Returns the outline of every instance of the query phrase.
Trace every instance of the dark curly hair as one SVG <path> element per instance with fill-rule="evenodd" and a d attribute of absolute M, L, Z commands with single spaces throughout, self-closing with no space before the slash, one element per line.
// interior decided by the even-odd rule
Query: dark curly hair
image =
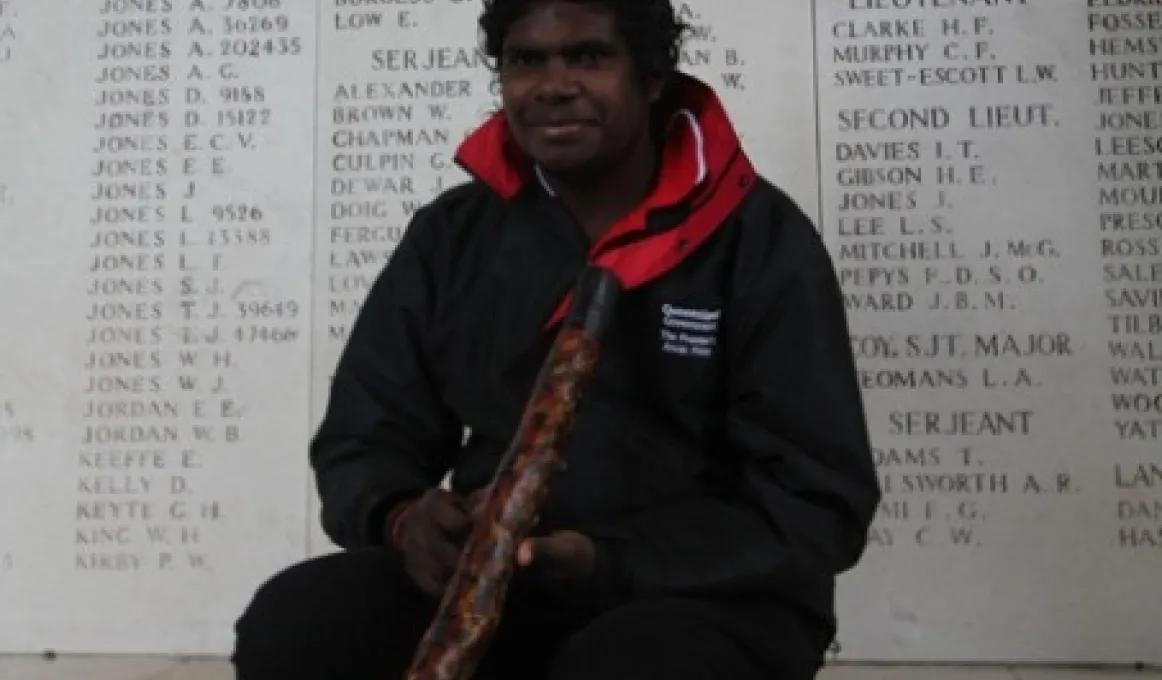
<path fill-rule="evenodd" d="M 652 76 L 667 80 L 677 69 L 681 41 L 690 27 L 679 19 L 670 0 L 566 0 L 602 6 L 614 14 L 617 27 L 628 45 L 639 76 L 643 77 Z M 530 7 L 546 0 L 483 0 L 483 10 L 479 20 L 479 27 L 483 34 L 483 50 L 494 71 L 500 70 L 503 43 L 510 26 L 522 16 Z"/>

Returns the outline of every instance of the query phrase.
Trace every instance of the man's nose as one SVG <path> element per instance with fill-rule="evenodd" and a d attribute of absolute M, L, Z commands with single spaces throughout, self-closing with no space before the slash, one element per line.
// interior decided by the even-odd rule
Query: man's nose
<path fill-rule="evenodd" d="M 537 97 L 543 99 L 561 99 L 575 97 L 580 92 L 580 85 L 575 70 L 563 59 L 556 57 L 547 60 L 541 71 L 537 89 Z"/>

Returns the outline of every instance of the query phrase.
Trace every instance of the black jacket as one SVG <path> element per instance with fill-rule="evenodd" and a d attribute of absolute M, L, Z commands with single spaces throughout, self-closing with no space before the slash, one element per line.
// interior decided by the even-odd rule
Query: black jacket
<path fill-rule="evenodd" d="M 539 529 L 574 528 L 588 532 L 597 542 L 600 569 L 596 589 L 603 605 L 648 594 L 695 592 L 774 594 L 800 603 L 832 622 L 835 575 L 853 566 L 861 556 L 879 495 L 840 291 L 828 253 L 810 221 L 784 193 L 752 173 L 714 96 L 692 80 L 681 103 L 693 112 L 685 142 L 673 143 L 663 174 L 696 188 L 617 237 L 600 257 L 550 193 L 513 155 L 497 119 L 461 149 L 460 161 L 476 178 L 444 193 L 418 213 L 366 299 L 335 372 L 328 410 L 310 450 L 322 502 L 322 526 L 337 545 L 349 548 L 383 543 L 383 516 L 396 502 L 436 485 L 452 469 L 454 488 L 464 493 L 487 484 L 513 433 L 554 333 L 553 315 L 589 257 L 612 263 L 629 284 L 564 455 L 569 467 L 556 478 Z M 691 212 L 730 193 L 729 183 L 741 176 L 724 217 L 695 234 Z M 680 257 L 649 269 L 666 258 L 647 245 L 678 233 Z"/>

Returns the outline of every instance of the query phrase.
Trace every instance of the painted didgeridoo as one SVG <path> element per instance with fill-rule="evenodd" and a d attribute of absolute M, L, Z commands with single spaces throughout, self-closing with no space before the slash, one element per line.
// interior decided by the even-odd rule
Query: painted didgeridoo
<path fill-rule="evenodd" d="M 542 365 L 514 436 L 485 493 L 467 541 L 435 615 L 418 646 L 405 680 L 470 680 L 475 671 L 501 619 L 511 578 L 514 572 L 517 546 L 530 534 L 547 495 L 554 474 L 563 466 L 561 447 L 569 433 L 582 396 L 595 370 L 604 337 L 612 321 L 621 291 L 620 283 L 611 272 L 591 265 L 583 271 L 573 289 L 572 304 Z"/>

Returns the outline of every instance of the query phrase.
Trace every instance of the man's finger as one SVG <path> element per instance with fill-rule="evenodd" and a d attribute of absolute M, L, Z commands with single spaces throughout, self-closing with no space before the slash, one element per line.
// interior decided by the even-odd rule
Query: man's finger
<path fill-rule="evenodd" d="M 421 576 L 417 581 L 417 586 L 424 592 L 430 596 L 435 597 L 439 596 L 444 587 L 441 584 L 433 578 L 429 576 Z"/>
<path fill-rule="evenodd" d="M 525 567 L 534 560 L 557 559 L 561 558 L 565 555 L 569 548 L 567 540 L 555 533 L 545 536 L 527 538 L 518 548 L 517 554 L 518 564 Z"/>
<path fill-rule="evenodd" d="M 441 569 L 446 569 L 450 573 L 458 563 L 461 551 L 453 544 L 448 542 L 440 541 L 431 547 L 431 552 L 432 558 Z"/>
<path fill-rule="evenodd" d="M 468 508 L 467 500 L 459 494 L 447 489 L 437 489 L 437 498 L 446 504 L 454 507 L 465 512 Z"/>
<path fill-rule="evenodd" d="M 445 534 L 452 536 L 458 536 L 464 533 L 470 525 L 469 515 L 460 507 L 450 504 L 440 504 L 433 508 L 432 519 Z"/>
<path fill-rule="evenodd" d="M 517 555 L 517 562 L 520 567 L 525 567 L 532 563 L 535 557 L 536 551 L 534 544 L 535 539 L 527 539 L 518 546 Z"/>
<path fill-rule="evenodd" d="M 450 563 L 443 563 L 435 567 L 433 571 L 433 577 L 440 583 L 441 588 L 446 587 L 447 583 L 451 580 L 455 572 L 457 566 L 455 562 Z"/>
<path fill-rule="evenodd" d="M 439 488 L 427 490 L 419 500 L 418 504 L 426 509 L 427 512 L 434 512 L 440 508 L 446 507 L 450 507 L 465 511 L 467 508 L 466 500 L 458 494 L 446 489 Z"/>
<path fill-rule="evenodd" d="M 430 595 L 436 595 L 440 589 L 440 584 L 435 574 L 435 570 L 430 567 L 422 564 L 408 566 L 408 571 L 417 587 L 424 592 Z"/>

